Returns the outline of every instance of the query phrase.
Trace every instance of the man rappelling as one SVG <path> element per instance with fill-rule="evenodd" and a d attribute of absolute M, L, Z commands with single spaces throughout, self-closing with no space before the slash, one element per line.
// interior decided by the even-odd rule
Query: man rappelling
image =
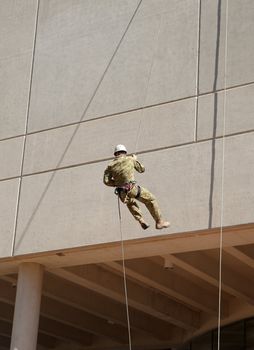
<path fill-rule="evenodd" d="M 116 145 L 114 152 L 115 159 L 109 164 L 104 173 L 104 185 L 115 187 L 115 192 L 120 198 L 122 202 L 126 204 L 129 210 L 134 217 L 140 224 L 143 229 L 147 229 L 149 226 L 143 218 L 142 213 L 137 202 L 137 200 L 145 204 L 150 213 L 155 221 L 155 225 L 156 229 L 162 229 L 170 226 L 169 222 L 163 220 L 161 214 L 159 206 L 154 195 L 144 188 L 138 185 L 137 184 L 134 177 L 134 170 L 135 170 L 142 174 L 145 170 L 144 166 L 137 160 L 137 156 L 133 154 L 134 155 L 127 156 L 127 151 L 125 145 Z"/>

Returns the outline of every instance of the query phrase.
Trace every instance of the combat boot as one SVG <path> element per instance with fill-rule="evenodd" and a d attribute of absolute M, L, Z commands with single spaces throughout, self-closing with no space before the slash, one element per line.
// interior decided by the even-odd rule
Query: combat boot
<path fill-rule="evenodd" d="M 170 222 L 161 220 L 160 220 L 156 222 L 156 229 L 160 229 L 167 228 L 170 226 Z"/>
<path fill-rule="evenodd" d="M 145 230 L 148 228 L 149 228 L 149 224 L 148 224 L 143 220 L 145 219 L 141 219 L 140 221 L 139 219 L 139 222 L 142 228 Z"/>

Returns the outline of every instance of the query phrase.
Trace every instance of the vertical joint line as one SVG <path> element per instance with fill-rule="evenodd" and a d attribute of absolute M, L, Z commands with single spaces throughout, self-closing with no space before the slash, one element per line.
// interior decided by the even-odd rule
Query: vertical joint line
<path fill-rule="evenodd" d="M 198 117 L 199 97 L 199 83 L 200 63 L 200 46 L 201 26 L 201 0 L 198 0 L 198 14 L 197 37 L 197 49 L 196 56 L 197 54 L 196 67 L 196 79 L 195 96 L 196 94 L 195 101 L 195 116 L 194 135 L 194 141 L 197 142 L 198 134 Z"/>
<path fill-rule="evenodd" d="M 33 47 L 31 65 L 30 75 L 29 90 L 27 106 L 26 114 L 25 127 L 25 133 L 23 139 L 23 143 L 21 160 L 20 175 L 18 188 L 17 199 L 17 200 L 14 223 L 13 236 L 11 251 L 11 256 L 15 255 L 14 254 L 15 245 L 17 230 L 18 215 L 20 202 L 21 187 L 22 185 L 23 171 L 24 165 L 25 151 L 27 136 L 28 126 L 29 112 L 30 114 L 31 97 L 32 85 L 33 77 L 34 65 L 35 55 L 35 51 L 38 25 L 39 11 L 40 0 L 37 0 L 37 5 L 35 21 L 35 25 L 33 41 Z"/>

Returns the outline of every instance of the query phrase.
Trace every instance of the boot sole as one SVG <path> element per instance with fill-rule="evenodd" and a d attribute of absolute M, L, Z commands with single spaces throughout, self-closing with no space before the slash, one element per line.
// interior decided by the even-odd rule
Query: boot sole
<path fill-rule="evenodd" d="M 167 225 L 157 226 L 156 224 L 156 229 L 162 229 L 170 227 L 170 223 Z"/>
<path fill-rule="evenodd" d="M 141 225 L 142 229 L 147 230 L 145 229 L 149 228 L 149 225 L 145 223 L 141 223 Z"/>

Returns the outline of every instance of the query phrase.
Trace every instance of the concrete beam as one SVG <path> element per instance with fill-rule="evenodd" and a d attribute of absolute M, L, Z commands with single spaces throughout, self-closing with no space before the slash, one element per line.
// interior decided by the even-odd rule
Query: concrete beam
<path fill-rule="evenodd" d="M 72 307 L 51 299 L 47 297 L 42 297 L 41 308 L 41 315 L 54 320 L 89 333 L 95 334 L 109 338 L 110 338 L 119 343 L 126 344 L 128 340 L 127 335 L 127 329 L 116 324 L 113 328 L 107 321 L 78 309 Z M 0 301 L 7 303 L 14 306 L 15 294 L 15 290 L 10 283 L 0 280 Z M 10 310 L 5 310 L 6 316 Z M 1 315 L 4 310 L 1 309 Z"/>
<path fill-rule="evenodd" d="M 134 308 L 177 326 L 186 329 L 196 329 L 199 325 L 199 313 L 194 311 L 187 307 L 178 303 L 163 295 L 156 293 L 150 289 L 145 288 L 128 280 L 128 291 L 129 305 Z M 66 278 L 76 283 L 81 284 L 87 288 L 93 290 L 117 301 L 125 304 L 123 285 L 123 280 L 121 277 L 111 273 L 100 267 L 95 265 L 87 265 L 85 266 L 73 267 L 62 270 L 57 270 L 57 274 L 62 277 Z"/>
<path fill-rule="evenodd" d="M 10 346 L 10 342 L 11 336 L 12 326 L 11 322 L 0 320 L 0 344 L 3 345 L 8 345 L 8 349 Z M 56 344 L 56 338 L 48 335 L 43 334 L 39 333 L 41 334 L 38 334 L 38 343 L 43 346 L 47 346 L 47 348 L 54 348 Z"/>
<path fill-rule="evenodd" d="M 124 305 L 114 301 L 95 292 L 67 280 L 51 274 L 47 273 L 44 279 L 44 286 L 43 295 L 44 295 L 56 300 L 83 310 L 108 320 L 114 324 L 119 324 L 126 327 L 126 310 Z M 168 323 L 144 313 L 131 308 L 130 312 L 131 316 L 131 323 L 132 329 L 138 330 L 146 333 L 146 337 L 152 334 L 159 339 L 168 339 L 178 330 L 173 327 L 169 329 Z"/>
<path fill-rule="evenodd" d="M 40 316 L 40 324 L 39 322 L 40 331 L 45 334 L 52 336 L 63 341 L 73 341 L 73 342 L 81 344 L 83 346 L 91 346 L 93 342 L 93 338 L 92 334 L 90 334 L 84 331 L 54 320 L 42 316 L 41 318 Z"/>
<path fill-rule="evenodd" d="M 42 338 L 44 334 L 45 334 L 61 340 L 64 340 L 77 342 L 83 345 L 91 345 L 92 341 L 92 335 L 76 328 L 74 328 L 63 323 L 41 316 L 39 324 L 39 334 Z M 11 329 L 12 317 L 14 310 L 13 306 L 6 303 L 0 302 L 0 334 L 3 329 L 8 330 L 10 329 L 10 335 L 11 333 Z"/>
<path fill-rule="evenodd" d="M 127 275 L 140 281 L 141 283 L 154 288 L 186 304 L 210 314 L 216 315 L 218 311 L 218 304 L 217 295 L 213 294 L 201 287 L 190 281 L 185 279 L 172 270 L 163 269 L 161 266 L 148 259 L 133 259 L 125 262 L 126 270 Z M 111 262 L 104 265 L 122 273 L 122 267 L 120 263 Z"/>
<path fill-rule="evenodd" d="M 196 253 L 180 254 L 177 256 L 171 254 L 171 259 L 172 263 L 178 266 L 192 274 L 204 280 L 213 286 L 218 287 L 219 282 L 218 278 L 218 274 L 219 270 L 218 261 L 209 257 L 204 253 L 198 252 L 194 252 Z M 229 268 L 230 267 L 223 267 L 222 290 L 253 305 L 254 303 L 254 292 L 249 287 L 252 282 Z"/>
<path fill-rule="evenodd" d="M 11 335 L 12 326 L 11 323 L 5 322 L 7 321 L 0 320 L 0 335 L 10 337 Z"/>
<path fill-rule="evenodd" d="M 76 328 L 78 328 L 99 336 L 103 336 L 109 338 L 113 340 L 117 343 L 124 344 L 128 343 L 127 329 L 121 326 L 117 325 L 112 326 L 108 321 L 78 309 L 62 303 L 47 297 L 43 297 L 42 300 L 41 313 L 45 316 L 49 318 L 53 319 L 57 321 L 60 320 L 64 323 Z"/>
<path fill-rule="evenodd" d="M 225 247 L 227 248 L 223 248 L 223 252 L 224 251 L 230 255 L 237 259 L 246 265 L 254 269 L 254 259 L 249 256 L 248 255 L 244 253 L 240 250 L 234 247 Z"/>
<path fill-rule="evenodd" d="M 36 262 L 43 265 L 48 269 L 54 269 L 69 266 L 74 266 L 86 264 L 101 263 L 120 260 L 122 259 L 121 252 L 119 248 L 119 242 L 91 245 L 83 247 L 64 249 L 48 252 L 16 256 L 14 260 L 10 258 L 1 259 L 0 270 L 0 276 L 6 275 L 12 273 L 17 273 L 19 262 L 26 261 Z M 148 257 L 186 252 L 198 251 L 210 249 L 214 249 L 219 247 L 219 242 L 218 235 L 221 228 L 214 228 L 216 229 L 195 231 L 182 233 L 156 236 L 152 237 L 125 241 L 125 255 L 126 259 L 130 259 Z M 254 223 L 227 227 L 223 228 L 223 247 L 240 246 L 254 244 Z"/>
<path fill-rule="evenodd" d="M 8 348 L 9 350 L 10 346 L 10 337 L 5 336 L 1 335 L 0 336 L 0 346 L 2 346 L 2 347 L 7 349 Z"/>

